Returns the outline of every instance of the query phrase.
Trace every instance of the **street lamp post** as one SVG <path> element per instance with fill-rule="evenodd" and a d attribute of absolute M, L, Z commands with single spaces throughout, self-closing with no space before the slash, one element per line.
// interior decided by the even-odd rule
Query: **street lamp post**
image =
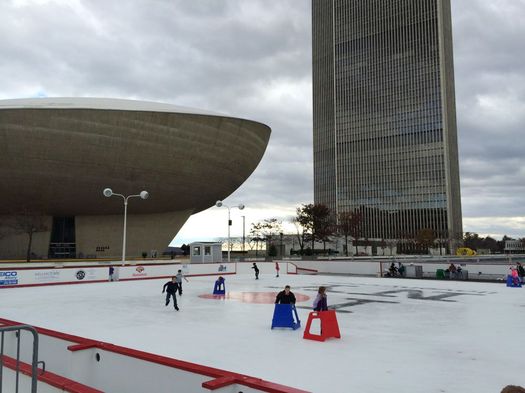
<path fill-rule="evenodd" d="M 124 216 L 123 235 L 122 258 L 122 266 L 126 265 L 125 264 L 126 242 L 126 237 L 127 215 L 128 198 L 139 197 L 142 199 L 146 199 L 149 197 L 149 193 L 146 191 L 141 191 L 140 194 L 135 195 L 131 195 L 125 196 L 121 194 L 115 193 L 110 188 L 106 188 L 102 191 L 105 197 L 118 196 L 122 197 L 124 201 Z"/>
<path fill-rule="evenodd" d="M 245 248 L 245 217 L 244 215 L 242 216 L 243 220 L 243 237 L 242 246 L 243 258 L 245 255 L 244 256 Z"/>
<path fill-rule="evenodd" d="M 231 223 L 230 213 L 230 209 L 236 207 L 240 210 L 242 210 L 246 207 L 242 204 L 240 204 L 237 206 L 230 207 L 226 205 L 224 205 L 223 201 L 219 200 L 218 200 L 215 205 L 220 208 L 221 207 L 226 207 L 228 210 L 228 255 L 228 262 L 230 262 L 230 247 L 231 249 L 230 242 L 230 229 L 232 222 Z"/>

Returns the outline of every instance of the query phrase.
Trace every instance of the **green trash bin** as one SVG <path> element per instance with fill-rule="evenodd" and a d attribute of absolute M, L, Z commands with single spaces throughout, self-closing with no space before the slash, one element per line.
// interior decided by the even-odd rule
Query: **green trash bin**
<path fill-rule="evenodd" d="M 445 274 L 444 269 L 437 269 L 436 272 L 436 278 L 439 279 L 445 279 Z"/>

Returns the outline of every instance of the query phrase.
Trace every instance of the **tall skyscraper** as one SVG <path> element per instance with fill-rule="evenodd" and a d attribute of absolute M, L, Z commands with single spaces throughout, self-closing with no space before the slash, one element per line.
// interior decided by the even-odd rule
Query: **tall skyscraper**
<path fill-rule="evenodd" d="M 413 239 L 425 229 L 432 229 L 438 238 L 449 239 L 461 237 L 462 229 L 455 102 L 450 0 L 312 0 L 313 32 L 314 172 L 314 200 L 331 208 L 335 216 L 342 212 L 360 211 L 363 218 L 361 229 L 363 237 L 379 239 Z"/>

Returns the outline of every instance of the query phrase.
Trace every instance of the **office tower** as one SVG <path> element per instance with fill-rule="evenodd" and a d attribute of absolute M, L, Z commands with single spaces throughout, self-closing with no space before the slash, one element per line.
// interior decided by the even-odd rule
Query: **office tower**
<path fill-rule="evenodd" d="M 431 229 L 437 237 L 448 240 L 461 236 L 462 230 L 455 103 L 450 0 L 312 0 L 313 29 L 314 187 L 314 203 L 322 203 L 331 208 L 335 218 L 340 212 L 358 211 L 362 214 L 361 237 L 372 239 L 408 239 L 415 239 L 424 229 Z"/>

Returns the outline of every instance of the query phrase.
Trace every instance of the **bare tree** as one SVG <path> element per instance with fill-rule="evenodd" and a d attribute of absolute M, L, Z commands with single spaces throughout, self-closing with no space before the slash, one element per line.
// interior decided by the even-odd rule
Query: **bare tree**
<path fill-rule="evenodd" d="M 291 221 L 294 225 L 296 229 L 296 235 L 300 249 L 300 254 L 303 255 L 304 253 L 304 248 L 305 242 L 307 235 L 307 229 L 299 222 L 298 217 L 293 217 Z"/>
<path fill-rule="evenodd" d="M 282 232 L 282 222 L 275 218 L 267 219 L 257 223 L 253 223 L 250 231 L 250 235 L 251 241 L 256 243 L 256 255 L 258 257 L 259 243 L 264 241 L 268 244 L 272 242 L 274 237 L 278 234 Z M 269 248 L 267 247 L 267 253 Z"/>
<path fill-rule="evenodd" d="M 25 234 L 28 238 L 28 242 L 26 256 L 26 261 L 30 263 L 31 257 L 31 253 L 34 234 L 40 232 L 45 232 L 49 230 L 45 224 L 45 215 L 39 212 L 30 211 L 26 209 L 14 215 L 11 227 L 16 234 Z"/>
<path fill-rule="evenodd" d="M 340 235 L 344 236 L 345 242 L 346 256 L 348 256 L 348 238 L 355 235 L 358 236 L 357 232 L 361 233 L 355 228 L 357 224 L 356 215 L 358 213 L 350 212 L 341 212 L 338 217 L 338 221 L 337 230 Z M 356 242 L 358 237 L 355 237 Z M 356 255 L 357 253 L 357 247 L 356 249 Z M 360 224 L 360 217 L 359 222 Z"/>
<path fill-rule="evenodd" d="M 346 252 L 347 257 L 348 255 L 348 237 L 350 236 L 354 239 L 355 247 L 355 254 L 358 255 L 358 249 L 357 240 L 361 237 L 362 229 L 362 214 L 358 211 L 351 211 L 349 212 L 341 212 L 339 215 L 338 230 L 341 235 L 345 236 Z"/>

